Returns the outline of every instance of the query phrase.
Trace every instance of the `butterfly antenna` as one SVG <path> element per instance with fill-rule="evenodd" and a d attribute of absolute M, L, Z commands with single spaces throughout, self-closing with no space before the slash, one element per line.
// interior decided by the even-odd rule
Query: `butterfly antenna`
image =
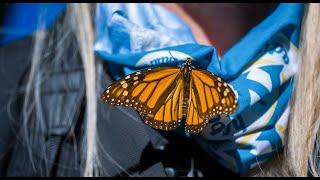
<path fill-rule="evenodd" d="M 174 57 L 173 58 L 173 54 L 172 56 L 171 51 L 169 51 L 169 53 L 173 59 L 177 59 Z"/>
<path fill-rule="evenodd" d="M 178 58 L 175 58 L 172 54 L 170 50 L 169 52 L 170 56 L 175 60 Z"/>
<path fill-rule="evenodd" d="M 191 64 L 192 58 L 188 57 L 185 59 L 185 61 L 187 64 Z M 173 59 L 178 59 L 176 58 L 172 55 L 171 51 L 170 50 L 169 53 Z"/>

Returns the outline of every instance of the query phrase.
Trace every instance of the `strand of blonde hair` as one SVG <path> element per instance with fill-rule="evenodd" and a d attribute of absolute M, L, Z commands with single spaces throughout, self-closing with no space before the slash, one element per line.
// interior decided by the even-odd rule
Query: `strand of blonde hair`
<path fill-rule="evenodd" d="M 83 64 L 85 76 L 86 98 L 86 112 L 87 117 L 85 135 L 86 139 L 87 151 L 86 158 L 86 162 L 84 170 L 84 176 L 94 176 L 95 167 L 94 163 L 97 159 L 97 145 L 96 141 L 97 135 L 96 131 L 97 115 L 97 105 L 96 84 L 95 65 L 94 50 L 93 52 L 94 34 L 91 19 L 89 5 L 82 3 L 69 4 L 75 16 L 74 26 L 73 26 L 76 32 Z"/>
<path fill-rule="evenodd" d="M 308 176 L 308 169 L 315 176 L 319 176 L 316 163 L 314 163 L 315 157 L 318 162 L 319 158 L 314 156 L 314 150 L 318 151 L 315 147 L 319 126 L 320 109 L 316 106 L 320 104 L 319 86 L 320 88 L 320 38 L 319 34 L 320 30 L 320 4 L 309 4 L 306 8 L 306 12 L 302 28 L 301 39 L 301 59 L 299 62 L 299 70 L 295 78 L 295 88 L 293 102 L 294 105 L 291 113 L 289 127 L 288 145 L 286 150 L 287 158 L 291 170 L 295 176 Z"/>

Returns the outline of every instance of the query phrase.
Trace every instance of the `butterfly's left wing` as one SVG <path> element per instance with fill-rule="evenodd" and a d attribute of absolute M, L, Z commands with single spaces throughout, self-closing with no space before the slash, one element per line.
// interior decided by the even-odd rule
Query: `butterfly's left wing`
<path fill-rule="evenodd" d="M 179 124 L 179 123 L 182 118 L 183 86 L 183 80 L 180 72 L 180 68 L 176 67 L 161 67 L 152 69 L 144 70 L 131 74 L 115 82 L 102 93 L 102 98 L 104 101 L 113 105 L 120 105 L 132 107 L 137 110 L 146 123 L 153 127 L 153 128 L 167 130 L 175 129 Z"/>
<path fill-rule="evenodd" d="M 192 84 L 190 84 L 190 89 L 188 107 L 186 118 L 185 127 L 186 132 L 193 133 L 197 133 L 203 130 L 204 126 L 208 123 L 208 118 L 204 118 L 200 116 L 201 105 L 197 103 L 197 100 L 195 91 Z"/>
<path fill-rule="evenodd" d="M 191 81 L 190 83 L 194 90 L 196 95 L 196 101 L 199 106 L 199 113 L 200 117 L 207 118 L 211 118 L 216 115 L 224 114 L 228 115 L 234 113 L 236 110 L 238 105 L 237 102 L 237 98 L 233 90 L 228 83 L 224 82 L 221 78 L 207 71 L 199 69 L 193 69 L 191 75 Z"/>
<path fill-rule="evenodd" d="M 228 115 L 234 113 L 237 108 L 237 99 L 235 94 L 230 86 L 219 77 L 206 71 L 199 69 L 193 69 L 191 73 L 190 84 L 189 108 L 187 113 L 186 126 L 186 132 L 196 133 L 200 132 L 203 128 L 208 122 L 208 120 L 217 115 L 224 114 Z"/>

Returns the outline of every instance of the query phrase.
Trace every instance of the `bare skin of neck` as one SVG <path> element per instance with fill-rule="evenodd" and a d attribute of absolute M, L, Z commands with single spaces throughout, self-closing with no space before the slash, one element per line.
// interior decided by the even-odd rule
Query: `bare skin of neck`
<path fill-rule="evenodd" d="M 262 21 L 277 4 L 254 4 L 210 3 L 161 3 L 162 6 L 170 10 L 185 21 L 188 24 L 196 38 L 197 42 L 201 44 L 214 46 L 217 50 L 220 56 L 224 54 L 232 45 L 238 41 L 252 28 Z"/>

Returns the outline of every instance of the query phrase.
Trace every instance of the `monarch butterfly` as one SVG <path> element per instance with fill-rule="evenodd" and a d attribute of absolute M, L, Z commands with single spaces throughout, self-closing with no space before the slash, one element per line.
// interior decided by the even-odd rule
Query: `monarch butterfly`
<path fill-rule="evenodd" d="M 181 67 L 161 67 L 139 71 L 129 75 L 113 83 L 103 91 L 101 98 L 106 102 L 112 105 L 120 105 L 132 107 L 139 112 L 140 116 L 144 119 L 145 123 L 156 129 L 165 130 L 172 130 L 176 128 L 180 125 L 181 120 L 185 120 L 185 131 L 191 133 L 199 133 L 213 116 L 224 114 L 231 114 L 235 112 L 237 108 L 237 98 L 231 87 L 219 77 L 207 71 L 195 68 L 191 64 L 191 58 L 187 58 Z"/>

